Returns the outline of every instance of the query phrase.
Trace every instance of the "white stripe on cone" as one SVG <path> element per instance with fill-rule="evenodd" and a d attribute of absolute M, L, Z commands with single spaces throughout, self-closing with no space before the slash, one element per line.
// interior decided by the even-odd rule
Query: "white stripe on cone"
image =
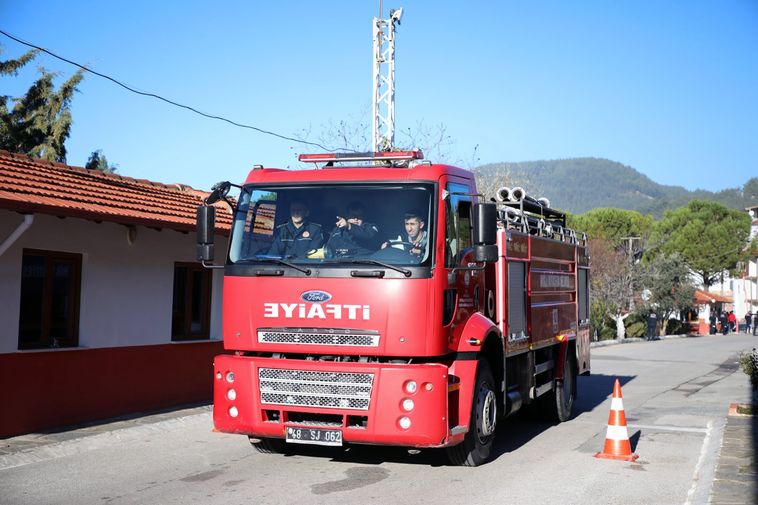
<path fill-rule="evenodd" d="M 608 425 L 607 430 L 606 439 L 614 440 L 618 441 L 623 440 L 629 440 L 628 432 L 626 426 L 618 426 Z"/>
<path fill-rule="evenodd" d="M 611 403 L 610 411 L 611 410 L 620 411 L 624 410 L 622 398 L 617 398 L 613 397 Z"/>

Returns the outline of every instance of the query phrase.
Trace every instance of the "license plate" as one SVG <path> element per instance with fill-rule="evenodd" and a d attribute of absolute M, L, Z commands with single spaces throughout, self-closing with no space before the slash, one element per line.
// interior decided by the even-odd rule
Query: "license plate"
<path fill-rule="evenodd" d="M 293 443 L 333 446 L 342 446 L 342 432 L 339 430 L 324 429 L 288 426 L 286 429 L 286 442 Z"/>

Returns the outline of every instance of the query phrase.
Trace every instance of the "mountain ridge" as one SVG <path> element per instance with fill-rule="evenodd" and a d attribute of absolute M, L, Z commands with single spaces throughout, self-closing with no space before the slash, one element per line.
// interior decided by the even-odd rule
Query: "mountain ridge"
<path fill-rule="evenodd" d="M 473 168 L 479 189 L 489 198 L 502 186 L 522 186 L 530 196 L 549 198 L 552 207 L 574 213 L 582 213 L 594 208 L 611 207 L 633 210 L 660 218 L 666 210 L 671 210 L 685 205 L 692 199 L 714 200 L 728 207 L 742 210 L 746 207 L 758 204 L 758 177 L 751 178 L 740 188 L 729 188 L 716 192 L 701 189 L 689 190 L 681 186 L 659 184 L 632 167 L 613 160 L 593 157 L 565 158 L 565 159 L 491 163 Z"/>

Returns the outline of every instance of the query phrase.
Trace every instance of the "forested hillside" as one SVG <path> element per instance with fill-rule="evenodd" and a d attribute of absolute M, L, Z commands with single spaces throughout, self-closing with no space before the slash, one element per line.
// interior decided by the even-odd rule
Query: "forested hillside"
<path fill-rule="evenodd" d="M 501 186 L 521 186 L 532 196 L 549 198 L 552 207 L 575 213 L 581 213 L 597 207 L 613 207 L 639 211 L 644 214 L 650 213 L 657 217 L 661 217 L 665 210 L 681 207 L 693 199 L 705 199 L 717 201 L 730 208 L 741 209 L 751 205 L 758 205 L 758 177 L 751 178 L 742 188 L 733 188 L 715 192 L 703 190 L 689 191 L 680 186 L 660 185 L 631 167 L 610 160 L 597 158 L 573 158 L 569 159 L 512 163 L 508 162 L 478 166 L 474 170 L 480 190 L 489 198 Z"/>

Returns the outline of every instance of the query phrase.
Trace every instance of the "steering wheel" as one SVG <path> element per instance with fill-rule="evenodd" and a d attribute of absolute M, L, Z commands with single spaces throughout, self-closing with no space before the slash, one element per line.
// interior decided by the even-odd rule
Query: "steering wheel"
<path fill-rule="evenodd" d="M 388 241 L 388 246 L 373 253 L 371 256 L 376 259 L 400 264 L 415 263 L 419 263 L 422 259 L 420 255 L 415 255 L 405 248 L 401 249 L 392 246 L 394 245 L 413 246 L 413 243 L 405 241 Z"/>
<path fill-rule="evenodd" d="M 395 245 L 400 245 L 413 247 L 415 244 L 411 242 L 395 240 L 388 240 L 390 241 L 386 241 L 388 245 L 387 244 L 387 248 L 391 248 Z"/>

